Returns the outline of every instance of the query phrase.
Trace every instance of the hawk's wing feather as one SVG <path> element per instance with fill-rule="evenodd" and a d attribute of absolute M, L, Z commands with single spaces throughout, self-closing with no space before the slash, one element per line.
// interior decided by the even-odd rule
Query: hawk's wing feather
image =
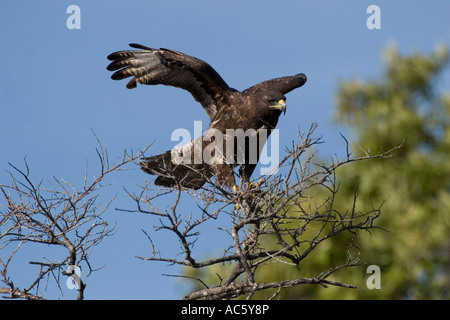
<path fill-rule="evenodd" d="M 136 48 L 141 50 L 128 50 L 115 52 L 109 55 L 108 59 L 112 61 L 108 66 L 107 70 L 116 72 L 112 75 L 112 79 L 119 80 L 129 77 L 133 77 L 127 85 L 127 89 L 135 88 L 137 83 L 152 85 L 161 84 L 181 88 L 190 92 L 196 101 L 200 102 L 211 120 L 218 111 L 218 102 L 222 99 L 225 92 L 232 90 L 214 69 L 208 64 L 201 60 L 173 50 L 163 49 L 155 49 L 136 44 L 130 44 L 131 47 Z"/>
<path fill-rule="evenodd" d="M 261 82 L 243 91 L 245 93 L 260 94 L 269 91 L 277 91 L 283 94 L 283 95 L 297 88 L 302 86 L 307 80 L 306 75 L 302 73 L 300 73 L 293 76 L 289 76 L 277 78 L 272 79 Z"/>

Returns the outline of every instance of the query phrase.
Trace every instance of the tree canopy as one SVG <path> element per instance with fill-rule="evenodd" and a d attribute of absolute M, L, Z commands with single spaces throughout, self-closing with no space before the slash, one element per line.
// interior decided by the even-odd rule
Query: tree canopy
<path fill-rule="evenodd" d="M 396 156 L 386 160 L 376 160 L 342 168 L 338 174 L 342 183 L 341 197 L 344 203 L 349 200 L 354 189 L 358 186 L 359 199 L 367 203 L 360 204 L 364 207 L 380 201 L 385 201 L 380 219 L 377 225 L 385 230 L 362 236 L 359 240 L 364 262 L 380 266 L 382 283 L 381 290 L 368 290 L 363 283 L 353 292 L 340 293 L 340 297 L 360 298 L 412 298 L 417 299 L 448 298 L 450 247 L 448 239 L 450 222 L 450 137 L 450 92 L 442 92 L 439 88 L 439 77 L 448 66 L 449 56 L 446 48 L 440 45 L 430 54 L 413 53 L 402 57 L 394 45 L 385 50 L 385 67 L 380 79 L 367 81 L 355 80 L 341 83 L 336 98 L 336 120 L 349 126 L 357 137 L 355 144 L 369 149 L 389 148 L 404 141 Z M 362 269 L 356 271 L 365 276 Z"/>

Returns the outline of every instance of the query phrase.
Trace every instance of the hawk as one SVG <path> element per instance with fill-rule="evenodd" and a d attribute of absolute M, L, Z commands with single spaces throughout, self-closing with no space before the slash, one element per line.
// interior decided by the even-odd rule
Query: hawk
<path fill-rule="evenodd" d="M 142 159 L 140 165 L 143 171 L 156 176 L 155 185 L 169 187 L 179 186 L 198 190 L 214 175 L 216 185 L 232 187 L 235 185 L 234 169 L 238 166 L 240 178 L 249 181 L 258 161 L 262 149 L 268 137 L 277 124 L 279 116 L 286 111 L 285 94 L 303 85 L 307 79 L 303 73 L 264 81 L 242 91 L 231 88 L 209 64 L 199 59 L 177 51 L 162 48 L 156 49 L 137 44 L 130 44 L 131 48 L 139 49 L 114 52 L 107 57 L 111 62 L 106 69 L 114 72 L 111 77 L 114 81 L 132 77 L 126 86 L 129 89 L 136 88 L 137 84 L 154 85 L 160 84 L 180 88 L 189 91 L 195 100 L 200 103 L 210 119 L 210 124 L 204 135 L 193 140 L 188 144 L 176 147 L 162 154 Z M 244 133 L 244 139 L 240 135 L 235 132 Z"/>

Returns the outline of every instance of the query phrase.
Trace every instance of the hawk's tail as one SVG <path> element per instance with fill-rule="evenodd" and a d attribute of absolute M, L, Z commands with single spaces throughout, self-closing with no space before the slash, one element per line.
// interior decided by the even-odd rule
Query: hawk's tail
<path fill-rule="evenodd" d="M 176 164 L 172 162 L 172 155 L 170 150 L 162 154 L 142 159 L 140 162 L 141 169 L 145 172 L 151 175 L 156 175 L 158 176 L 155 181 L 156 186 L 173 187 L 179 185 L 183 187 L 197 190 L 202 187 L 207 180 L 211 175 L 204 165 L 196 165 Z"/>

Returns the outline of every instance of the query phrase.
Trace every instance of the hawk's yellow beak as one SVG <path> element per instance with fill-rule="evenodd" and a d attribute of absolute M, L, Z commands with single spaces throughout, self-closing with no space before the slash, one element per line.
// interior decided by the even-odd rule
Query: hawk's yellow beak
<path fill-rule="evenodd" d="M 282 98 L 281 101 L 280 99 L 276 105 L 269 106 L 271 107 L 269 108 L 274 108 L 279 110 L 283 112 L 285 115 L 286 109 L 286 104 L 284 100 Z"/>

